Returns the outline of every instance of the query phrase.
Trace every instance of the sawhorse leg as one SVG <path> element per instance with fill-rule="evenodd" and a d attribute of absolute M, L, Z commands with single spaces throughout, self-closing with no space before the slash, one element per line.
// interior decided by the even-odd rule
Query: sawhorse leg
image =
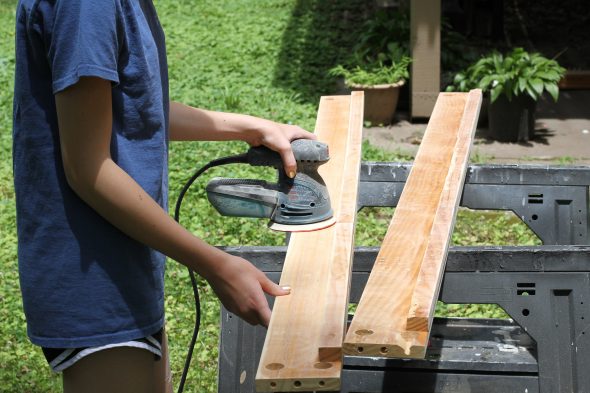
<path fill-rule="evenodd" d="M 461 272 L 446 273 L 440 299 L 448 303 L 497 303 L 537 342 L 540 393 L 590 392 L 590 374 L 587 369 L 590 364 L 590 309 L 590 273 L 541 272 L 511 273 L 497 272 L 483 273 Z"/>

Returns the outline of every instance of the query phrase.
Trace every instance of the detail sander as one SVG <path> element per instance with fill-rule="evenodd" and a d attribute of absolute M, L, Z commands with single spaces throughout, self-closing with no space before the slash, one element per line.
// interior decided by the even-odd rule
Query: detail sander
<path fill-rule="evenodd" d="M 253 166 L 266 166 L 276 168 L 278 173 L 278 183 L 270 183 L 262 180 L 244 179 L 214 178 L 210 181 L 206 188 L 208 198 L 210 202 L 220 214 L 225 216 L 266 218 L 270 219 L 269 228 L 277 231 L 298 232 L 319 230 L 330 226 L 335 223 L 326 184 L 318 173 L 318 168 L 329 160 L 329 152 L 327 144 L 309 139 L 300 139 L 290 142 L 297 165 L 297 173 L 294 178 L 289 178 L 285 173 L 280 154 L 264 146 L 252 147 L 244 154 L 225 158 L 223 163 L 246 163 Z"/>

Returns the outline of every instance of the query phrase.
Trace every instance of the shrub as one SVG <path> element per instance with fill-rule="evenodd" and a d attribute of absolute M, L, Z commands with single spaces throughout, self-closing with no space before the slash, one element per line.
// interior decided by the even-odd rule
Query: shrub
<path fill-rule="evenodd" d="M 480 59 L 465 70 L 456 74 L 452 84 L 447 87 L 446 91 L 467 91 L 478 87 L 484 92 L 489 92 L 492 103 L 503 93 L 510 101 L 513 96 L 528 94 L 535 102 L 545 90 L 557 101 L 559 92 L 558 83 L 565 73 L 565 69 L 552 59 L 548 59 L 537 53 L 530 54 L 521 48 L 516 48 L 511 52 L 504 55 L 496 51 Z"/>

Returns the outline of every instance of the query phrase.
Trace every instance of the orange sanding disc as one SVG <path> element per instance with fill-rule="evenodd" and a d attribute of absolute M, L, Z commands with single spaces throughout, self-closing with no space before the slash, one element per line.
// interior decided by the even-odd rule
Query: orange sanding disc
<path fill-rule="evenodd" d="M 269 229 L 277 231 L 286 232 L 308 232 L 315 231 L 327 228 L 335 224 L 336 220 L 332 217 L 332 218 L 317 223 L 309 224 L 296 225 L 292 225 L 273 223 L 269 223 Z"/>

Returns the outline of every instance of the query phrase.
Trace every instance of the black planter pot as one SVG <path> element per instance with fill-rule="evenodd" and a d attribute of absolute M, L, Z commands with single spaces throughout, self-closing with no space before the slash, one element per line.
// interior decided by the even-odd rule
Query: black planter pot
<path fill-rule="evenodd" d="M 509 102 L 508 98 L 502 95 L 494 102 L 488 104 L 488 120 L 489 134 L 490 138 L 500 141 L 509 142 L 516 142 L 527 141 L 534 136 L 535 119 L 534 115 L 536 107 L 536 101 L 527 95 L 513 97 Z"/>

